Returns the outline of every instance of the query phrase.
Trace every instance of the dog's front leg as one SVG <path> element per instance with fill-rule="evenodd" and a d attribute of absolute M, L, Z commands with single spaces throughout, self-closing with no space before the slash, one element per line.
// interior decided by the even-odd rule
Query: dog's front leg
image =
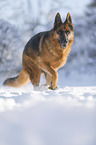
<path fill-rule="evenodd" d="M 52 79 L 49 89 L 52 89 L 53 90 L 57 88 L 58 76 L 58 75 L 57 71 L 54 70 L 53 74 L 52 72 Z"/>
<path fill-rule="evenodd" d="M 53 89 L 53 91 L 56 87 L 57 89 L 58 76 L 57 70 L 56 72 L 53 67 L 47 64 L 43 63 L 42 66 L 43 71 L 44 71 L 49 75 L 51 76 L 51 81 L 49 89 Z"/>

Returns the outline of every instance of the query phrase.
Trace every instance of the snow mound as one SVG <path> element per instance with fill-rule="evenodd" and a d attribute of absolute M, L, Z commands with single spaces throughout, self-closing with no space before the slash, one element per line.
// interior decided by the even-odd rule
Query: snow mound
<path fill-rule="evenodd" d="M 49 102 L 54 104 L 55 103 L 59 105 L 69 106 L 72 107 L 79 106 L 92 107 L 96 106 L 96 87 L 68 87 L 60 88 L 54 91 L 48 90 L 46 87 L 42 86 L 41 87 L 34 90 L 34 89 L 30 83 L 28 86 L 18 89 L 11 88 L 7 88 L 1 87 L 0 90 L 0 112 L 8 110 L 21 109 L 22 109 L 36 105 L 39 103 L 49 103 Z"/>

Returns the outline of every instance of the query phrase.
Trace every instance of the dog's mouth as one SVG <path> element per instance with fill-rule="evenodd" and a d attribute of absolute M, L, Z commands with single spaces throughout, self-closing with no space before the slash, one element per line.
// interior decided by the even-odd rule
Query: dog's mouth
<path fill-rule="evenodd" d="M 63 47 L 67 47 L 68 43 L 69 42 L 65 43 L 61 43 L 60 46 Z"/>

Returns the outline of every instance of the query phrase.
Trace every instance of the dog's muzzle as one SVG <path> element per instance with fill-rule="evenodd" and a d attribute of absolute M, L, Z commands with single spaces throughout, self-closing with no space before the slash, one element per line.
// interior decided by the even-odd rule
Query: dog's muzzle
<path fill-rule="evenodd" d="M 69 41 L 68 40 L 64 40 L 60 42 L 60 46 L 63 47 L 67 47 Z"/>
<path fill-rule="evenodd" d="M 59 40 L 58 41 L 61 47 L 67 47 L 69 41 L 68 40 L 65 36 Z"/>

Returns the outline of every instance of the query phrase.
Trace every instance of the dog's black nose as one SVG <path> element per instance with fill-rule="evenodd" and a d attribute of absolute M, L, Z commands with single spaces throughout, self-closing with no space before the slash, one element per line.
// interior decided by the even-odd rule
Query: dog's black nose
<path fill-rule="evenodd" d="M 68 44 L 68 40 L 66 39 L 67 40 L 63 40 L 61 43 L 61 47 L 67 47 Z"/>

